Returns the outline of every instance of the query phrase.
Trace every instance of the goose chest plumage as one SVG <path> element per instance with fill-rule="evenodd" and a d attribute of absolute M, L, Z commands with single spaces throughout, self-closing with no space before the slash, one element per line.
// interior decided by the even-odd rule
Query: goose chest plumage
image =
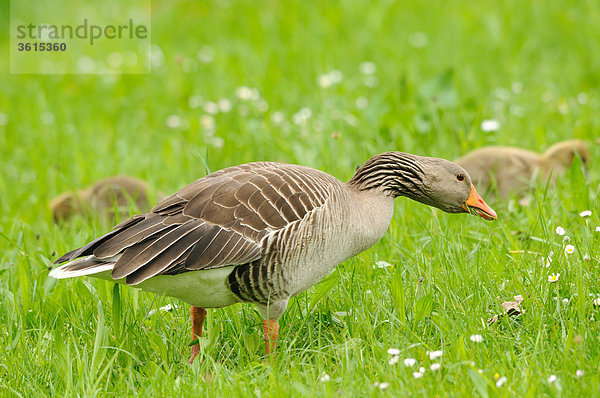
<path fill-rule="evenodd" d="M 207 308 L 218 308 L 241 302 L 255 303 L 262 315 L 267 354 L 274 350 L 279 327 L 277 322 L 285 310 L 290 297 L 316 284 L 341 262 L 369 248 L 384 236 L 392 218 L 394 197 L 404 196 L 451 213 L 472 213 L 489 220 L 497 218 L 495 212 L 481 199 L 464 169 L 448 160 L 418 156 L 400 152 L 388 152 L 374 156 L 358 169 L 351 180 L 344 183 L 330 175 L 308 167 L 270 162 L 249 163 L 220 170 L 193 182 L 159 203 L 147 214 L 135 216 L 114 227 L 111 231 L 82 247 L 67 253 L 55 262 L 60 265 L 49 274 L 57 279 L 88 275 L 131 285 L 157 294 L 175 297 L 191 304 L 192 334 L 200 337 Z M 192 349 L 191 363 L 200 350 L 196 344 Z"/>

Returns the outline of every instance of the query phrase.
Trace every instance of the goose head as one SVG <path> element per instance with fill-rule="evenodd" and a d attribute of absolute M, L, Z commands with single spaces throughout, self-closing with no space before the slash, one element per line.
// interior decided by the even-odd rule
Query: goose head
<path fill-rule="evenodd" d="M 387 194 L 393 197 L 404 196 L 424 204 L 436 207 L 448 213 L 470 213 L 481 217 L 487 220 L 497 220 L 497 215 L 493 209 L 485 203 L 476 190 L 467 172 L 457 164 L 444 159 L 418 156 L 400 152 L 387 152 L 373 157 L 366 162 L 356 173 L 350 182 L 360 189 L 381 189 Z"/>
<path fill-rule="evenodd" d="M 559 142 L 547 149 L 543 156 L 542 161 L 548 169 L 558 167 L 562 169 L 566 169 L 570 167 L 573 161 L 576 156 L 580 158 L 585 172 L 587 172 L 587 166 L 590 156 L 587 147 L 583 141 L 575 139 L 574 140 L 570 140 Z"/>

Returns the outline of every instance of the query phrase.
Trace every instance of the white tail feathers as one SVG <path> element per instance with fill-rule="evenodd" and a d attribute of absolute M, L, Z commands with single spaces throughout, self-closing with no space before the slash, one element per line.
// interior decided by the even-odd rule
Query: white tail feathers
<path fill-rule="evenodd" d="M 60 279 L 83 276 L 101 273 L 108 271 L 112 271 L 114 265 L 121 255 L 120 255 L 105 259 L 99 259 L 92 255 L 76 259 L 60 266 L 60 267 L 53 269 L 49 274 L 52 278 Z"/>

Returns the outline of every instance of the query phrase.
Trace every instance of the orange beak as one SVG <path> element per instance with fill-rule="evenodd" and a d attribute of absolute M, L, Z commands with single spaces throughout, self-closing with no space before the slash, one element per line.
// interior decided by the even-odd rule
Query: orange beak
<path fill-rule="evenodd" d="M 497 216 L 496 212 L 488 205 L 486 204 L 478 193 L 473 185 L 471 187 L 471 192 L 469 197 L 463 205 L 463 209 L 467 212 L 478 215 L 479 216 L 486 220 L 496 220 Z"/>

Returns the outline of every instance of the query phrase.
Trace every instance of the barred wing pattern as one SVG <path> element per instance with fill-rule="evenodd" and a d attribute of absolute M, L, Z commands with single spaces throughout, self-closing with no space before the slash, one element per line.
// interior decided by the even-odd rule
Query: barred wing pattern
<path fill-rule="evenodd" d="M 60 263 L 91 255 L 93 263 L 104 264 L 119 255 L 111 274 L 114 279 L 126 278 L 127 284 L 134 285 L 156 275 L 171 274 L 250 263 L 261 258 L 264 238 L 274 232 L 290 226 L 324 204 L 329 195 L 329 188 L 338 181 L 327 174 L 307 167 L 269 162 L 257 162 L 232 167 L 215 172 L 190 184 L 158 204 L 148 214 L 136 216 L 116 226 L 112 231 L 82 247 L 66 254 L 55 262 Z"/>

